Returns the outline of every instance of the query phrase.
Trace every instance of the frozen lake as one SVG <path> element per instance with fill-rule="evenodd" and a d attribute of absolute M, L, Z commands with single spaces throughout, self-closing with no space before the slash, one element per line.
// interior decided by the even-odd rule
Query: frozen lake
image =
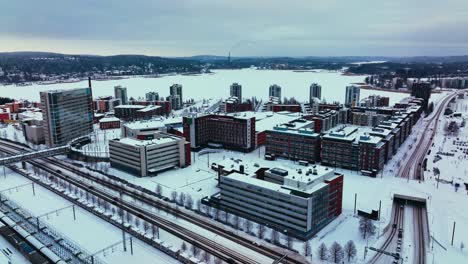
<path fill-rule="evenodd" d="M 194 76 L 181 75 L 167 76 L 159 78 L 148 78 L 138 77 L 120 80 L 98 81 L 93 81 L 93 96 L 113 95 L 113 86 L 120 85 L 127 87 L 129 97 L 144 97 L 146 92 L 153 91 L 157 92 L 162 96 L 169 96 L 169 86 L 175 83 L 183 84 L 184 101 L 191 98 L 198 100 L 205 98 L 227 98 L 229 94 L 229 87 L 233 82 L 237 82 L 243 86 L 243 98 L 255 97 L 264 99 L 268 98 L 268 88 L 272 83 L 282 86 L 282 97 L 294 97 L 300 101 L 308 101 L 310 84 L 316 82 L 322 85 L 322 97 L 328 102 L 337 101 L 344 102 L 345 92 L 345 87 L 351 83 L 358 82 L 363 82 L 364 76 L 346 76 L 339 73 L 323 71 L 319 72 L 299 72 L 280 70 L 264 70 L 242 69 L 240 70 L 217 70 L 212 74 L 206 74 Z M 39 101 L 39 91 L 55 89 L 86 87 L 87 81 L 76 83 L 64 83 L 48 85 L 36 85 L 20 87 L 14 86 L 0 86 L 0 96 L 12 97 L 18 99 L 26 99 Z M 366 90 L 361 90 L 361 99 L 371 94 L 389 95 L 391 104 L 407 96 L 406 94 Z"/>

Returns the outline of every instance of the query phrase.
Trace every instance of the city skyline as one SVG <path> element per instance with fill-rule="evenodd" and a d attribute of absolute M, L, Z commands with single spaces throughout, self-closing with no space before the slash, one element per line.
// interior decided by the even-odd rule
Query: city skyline
<path fill-rule="evenodd" d="M 285 6 L 279 2 L 258 1 L 254 2 L 240 1 L 233 3 L 222 3 L 210 1 L 176 1 L 169 3 L 159 1 L 113 2 L 113 6 L 107 3 L 83 1 L 71 3 L 53 0 L 39 2 L 14 1 L 3 3 L 0 19 L 0 37 L 4 40 L 0 44 L 0 51 L 46 51 L 73 54 L 113 55 L 118 54 L 141 54 L 159 56 L 186 56 L 206 54 L 227 56 L 230 51 L 233 56 L 405 56 L 438 55 L 444 56 L 468 54 L 468 36 L 461 34 L 468 23 L 465 1 L 453 0 L 447 2 L 419 1 L 405 2 L 401 0 L 383 3 L 365 0 L 359 3 L 339 1 L 294 1 Z"/>

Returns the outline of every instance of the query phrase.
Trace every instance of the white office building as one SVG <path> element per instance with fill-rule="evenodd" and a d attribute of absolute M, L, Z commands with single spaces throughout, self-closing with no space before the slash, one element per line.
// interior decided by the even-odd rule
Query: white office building
<path fill-rule="evenodd" d="M 279 168 L 269 169 L 262 175 L 249 176 L 235 172 L 225 176 L 221 176 L 219 186 L 221 190 L 219 197 L 214 196 L 210 199 L 216 199 L 222 209 L 270 226 L 278 230 L 300 238 L 305 238 L 309 237 L 317 232 L 341 213 L 341 207 L 343 176 L 328 168 L 320 166 L 316 166 L 290 171 Z"/>
<path fill-rule="evenodd" d="M 127 138 L 115 139 L 109 141 L 110 162 L 111 166 L 134 174 L 140 177 L 152 176 L 162 171 L 178 167 L 184 167 L 188 165 L 190 161 L 186 160 L 186 150 L 189 149 L 184 138 L 169 134 L 160 132 L 161 133 L 155 133 L 151 136 L 147 136 L 146 139 Z"/>

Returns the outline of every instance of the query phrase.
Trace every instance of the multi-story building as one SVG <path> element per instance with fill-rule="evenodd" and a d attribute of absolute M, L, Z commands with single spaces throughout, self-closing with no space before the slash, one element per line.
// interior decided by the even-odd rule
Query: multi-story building
<path fill-rule="evenodd" d="M 175 110 L 181 109 L 183 106 L 183 102 L 182 85 L 178 84 L 172 84 L 174 85 L 170 86 L 170 96 L 168 97 L 168 101 L 170 101 L 172 105 L 172 108 Z"/>
<path fill-rule="evenodd" d="M 269 97 L 275 97 L 279 99 L 280 101 L 282 97 L 281 96 L 281 87 L 278 85 L 274 84 L 269 87 Z"/>
<path fill-rule="evenodd" d="M 422 108 L 423 112 L 428 110 L 428 105 L 432 90 L 431 85 L 429 82 L 414 82 L 411 88 L 411 95 L 417 98 L 420 98 L 424 100 L 422 103 Z"/>
<path fill-rule="evenodd" d="M 161 106 L 153 105 L 143 106 L 145 105 L 119 105 L 114 108 L 115 117 L 116 117 L 123 120 L 130 121 L 144 119 L 150 119 L 155 116 L 157 116 L 160 112 L 160 110 Z"/>
<path fill-rule="evenodd" d="M 163 171 L 171 169 L 175 167 L 184 167 L 189 166 L 191 161 L 190 147 L 187 143 L 184 138 L 161 132 L 152 134 L 140 139 L 130 138 L 113 139 L 109 141 L 110 164 L 114 167 L 135 174 L 140 177 L 153 176 Z"/>
<path fill-rule="evenodd" d="M 246 101 L 242 103 L 239 102 L 237 97 L 230 97 L 220 105 L 220 111 L 227 113 L 243 112 L 252 111 L 253 109 L 253 103 L 249 100 Z"/>
<path fill-rule="evenodd" d="M 10 109 L 8 108 L 0 108 L 0 122 L 7 122 L 11 120 L 12 119 L 11 116 Z"/>
<path fill-rule="evenodd" d="M 363 173 L 375 176 L 383 167 L 385 162 L 385 143 L 381 137 L 371 135 L 370 132 L 371 128 L 367 128 L 352 126 L 343 126 L 328 132 L 322 136 L 322 149 L 321 154 L 322 164 L 331 166 L 338 167 L 360 171 Z"/>
<path fill-rule="evenodd" d="M 79 88 L 81 89 L 61 90 L 55 90 L 40 92 L 41 103 L 44 121 L 44 134 L 46 145 L 50 147 L 67 144 L 71 140 L 88 134 L 93 131 L 93 115 L 91 89 L 89 88 Z"/>
<path fill-rule="evenodd" d="M 345 106 L 349 107 L 352 106 L 357 106 L 360 100 L 360 87 L 355 85 L 349 85 L 351 86 L 346 86 L 345 102 Z"/>
<path fill-rule="evenodd" d="M 317 113 L 313 115 L 305 116 L 305 118 L 314 121 L 314 129 L 316 133 L 322 133 L 340 124 L 344 124 L 347 120 L 348 110 L 347 108 L 337 108 L 337 110 L 325 109 L 327 110 L 321 110 Z"/>
<path fill-rule="evenodd" d="M 94 106 L 94 110 L 99 113 L 103 113 L 110 112 L 114 111 L 114 108 L 119 105 L 121 104 L 121 99 L 115 98 L 114 98 L 111 96 L 102 96 L 104 97 L 99 97 L 95 100 L 93 102 Z"/>
<path fill-rule="evenodd" d="M 363 126 L 367 126 L 374 127 L 378 125 L 383 121 L 387 120 L 391 117 L 389 115 L 381 114 L 380 114 L 376 111 L 367 111 L 363 112 L 357 111 L 350 111 L 350 123 L 354 125 Z"/>
<path fill-rule="evenodd" d="M 389 105 L 389 97 L 385 97 L 377 95 L 372 95 L 365 98 L 360 101 L 359 105 L 365 107 L 388 107 Z"/>
<path fill-rule="evenodd" d="M 114 87 L 114 96 L 116 99 L 120 99 L 120 103 L 124 105 L 128 104 L 127 89 L 126 87 L 123 87 L 119 85 Z"/>
<path fill-rule="evenodd" d="M 314 132 L 314 122 L 302 119 L 298 119 L 281 125 L 276 126 L 271 129 L 266 131 L 266 140 L 265 155 L 280 157 L 293 160 L 305 161 L 314 163 L 320 160 L 320 135 Z"/>
<path fill-rule="evenodd" d="M 249 152 L 255 149 L 255 116 L 251 113 L 243 113 L 243 114 L 231 116 L 225 115 L 206 115 L 186 117 L 183 118 L 183 126 L 185 139 L 190 142 L 192 149 L 198 149 L 209 146 L 214 147 L 220 147 L 247 152 Z"/>
<path fill-rule="evenodd" d="M 313 98 L 317 98 L 321 100 L 321 89 L 322 89 L 321 85 L 320 85 L 316 83 L 312 83 L 310 86 L 310 93 L 309 100 L 311 103 Z"/>
<path fill-rule="evenodd" d="M 315 165 L 311 167 L 307 167 L 293 171 L 277 168 L 271 169 L 262 174 L 252 176 L 234 172 L 226 176 L 220 176 L 220 193 L 211 197 L 209 203 L 221 209 L 268 226 L 274 229 L 302 240 L 308 239 L 315 234 L 341 214 L 342 209 L 343 175 L 329 168 Z"/>
<path fill-rule="evenodd" d="M 99 120 L 99 126 L 101 130 L 111 129 L 115 129 L 120 128 L 121 124 L 121 120 L 115 117 L 104 117 Z"/>
<path fill-rule="evenodd" d="M 146 101 L 153 102 L 159 101 L 160 97 L 159 99 L 159 94 L 156 92 L 149 92 L 145 94 L 146 100 Z"/>
<path fill-rule="evenodd" d="M 43 120 L 39 119 L 35 119 L 29 118 L 31 119 L 24 119 L 21 121 L 21 125 L 24 137 L 27 141 L 32 143 L 35 144 L 42 144 L 45 142 L 44 133 L 44 127 Z"/>
<path fill-rule="evenodd" d="M 235 97 L 237 98 L 239 103 L 242 103 L 242 87 L 241 85 L 237 83 L 233 83 L 230 87 L 230 97 Z"/>

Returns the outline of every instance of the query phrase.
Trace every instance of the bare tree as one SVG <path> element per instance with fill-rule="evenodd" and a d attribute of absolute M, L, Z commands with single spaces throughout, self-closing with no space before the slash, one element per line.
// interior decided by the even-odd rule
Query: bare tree
<path fill-rule="evenodd" d="M 177 198 L 178 195 L 176 191 L 172 191 L 171 194 L 171 196 L 172 202 L 176 202 Z"/>
<path fill-rule="evenodd" d="M 233 219 L 233 223 L 232 223 L 234 228 L 237 229 L 239 229 L 240 222 L 240 218 L 236 215 L 234 215 Z"/>
<path fill-rule="evenodd" d="M 147 221 L 143 221 L 143 228 L 145 233 L 147 233 L 147 232 L 149 228 L 149 223 Z"/>
<path fill-rule="evenodd" d="M 294 238 L 289 235 L 286 235 L 286 245 L 288 249 L 292 249 L 293 247 L 294 242 Z"/>
<path fill-rule="evenodd" d="M 376 231 L 376 227 L 372 221 L 372 220 L 367 218 L 361 217 L 359 223 L 359 229 L 364 239 L 368 236 L 372 236 L 375 235 Z"/>
<path fill-rule="evenodd" d="M 304 254 L 306 257 L 310 255 L 312 258 L 312 253 L 311 246 L 309 240 L 307 240 L 304 244 Z"/>
<path fill-rule="evenodd" d="M 197 256 L 199 253 L 199 249 L 194 245 L 192 245 L 191 248 L 191 252 L 194 257 L 198 257 Z"/>
<path fill-rule="evenodd" d="M 253 225 L 251 221 L 247 219 L 248 220 L 244 221 L 244 228 L 245 232 L 250 234 L 252 229 Z"/>
<path fill-rule="evenodd" d="M 197 200 L 196 203 L 196 210 L 201 213 L 203 213 L 202 210 L 202 205 L 201 200 Z"/>
<path fill-rule="evenodd" d="M 278 245 L 279 243 L 280 238 L 279 236 L 279 232 L 277 230 L 273 229 L 271 233 L 271 239 L 272 243 Z"/>
<path fill-rule="evenodd" d="M 184 206 L 186 196 L 185 193 L 181 192 L 179 196 L 178 203 L 178 205 L 183 206 Z"/>
<path fill-rule="evenodd" d="M 331 261 L 335 263 L 341 263 L 344 257 L 344 252 L 342 247 L 339 243 L 335 242 L 331 245 L 330 252 Z"/>
<path fill-rule="evenodd" d="M 159 197 L 163 196 L 162 195 L 162 186 L 158 183 L 155 188 L 155 194 Z"/>
<path fill-rule="evenodd" d="M 202 253 L 201 258 L 205 263 L 209 263 L 211 259 L 211 255 L 207 252 L 206 251 Z"/>
<path fill-rule="evenodd" d="M 222 260 L 216 257 L 214 259 L 214 264 L 222 264 Z"/>
<path fill-rule="evenodd" d="M 328 259 L 328 249 L 327 247 L 323 242 L 319 247 L 317 251 L 318 257 L 319 255 L 320 260 L 324 261 Z"/>
<path fill-rule="evenodd" d="M 357 250 L 355 244 L 353 240 L 350 240 L 345 244 L 344 251 L 348 262 L 350 262 L 350 260 L 355 258 L 357 254 Z"/>
<path fill-rule="evenodd" d="M 184 242 L 186 241 L 184 241 L 181 246 L 181 251 L 184 252 L 187 250 L 187 244 Z"/>
<path fill-rule="evenodd" d="M 265 226 L 260 224 L 258 227 L 257 234 L 260 239 L 263 239 L 265 236 L 266 228 Z"/>
<path fill-rule="evenodd" d="M 186 196 L 185 206 L 186 208 L 191 210 L 192 208 L 193 210 L 193 201 L 192 197 L 188 194 Z"/>

